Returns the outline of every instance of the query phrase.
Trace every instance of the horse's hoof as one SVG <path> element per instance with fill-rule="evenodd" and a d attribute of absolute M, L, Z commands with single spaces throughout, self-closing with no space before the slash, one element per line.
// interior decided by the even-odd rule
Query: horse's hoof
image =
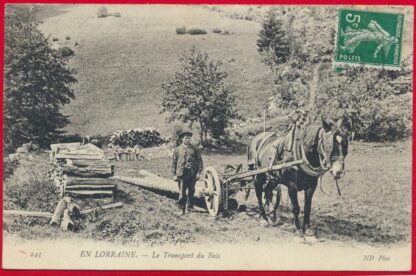
<path fill-rule="evenodd" d="M 305 231 L 305 236 L 314 236 L 314 232 L 309 228 L 308 227 Z"/>
<path fill-rule="evenodd" d="M 275 219 L 277 220 L 272 220 L 272 221 L 271 225 L 275 227 L 278 226 L 282 225 L 283 223 L 284 222 L 280 219 Z"/>
<path fill-rule="evenodd" d="M 267 220 L 261 219 L 260 221 L 260 225 L 265 226 L 263 227 L 268 227 L 269 226 L 269 222 Z"/>
<path fill-rule="evenodd" d="M 299 229 L 295 229 L 294 232 L 295 236 L 303 237 L 303 232 Z"/>
<path fill-rule="evenodd" d="M 314 236 L 305 236 L 304 238 L 307 243 L 311 243 L 312 244 L 318 242 L 318 239 Z"/>

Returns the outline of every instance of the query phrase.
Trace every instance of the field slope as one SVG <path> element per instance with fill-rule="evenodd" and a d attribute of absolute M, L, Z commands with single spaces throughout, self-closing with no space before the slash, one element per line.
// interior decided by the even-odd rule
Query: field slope
<path fill-rule="evenodd" d="M 272 87 L 269 69 L 261 63 L 261 59 L 256 49 L 256 40 L 260 24 L 252 21 L 235 20 L 213 11 L 196 6 L 161 6 L 149 5 L 132 6 L 108 5 L 109 12 L 120 12 L 122 17 L 97 18 L 96 13 L 100 5 L 74 5 L 65 7 L 65 13 L 45 19 L 40 27 L 47 37 L 60 39 L 55 43 L 55 47 L 67 46 L 75 50 L 75 55 L 70 65 L 77 70 L 78 83 L 75 87 L 77 99 L 66 107 L 65 113 L 71 116 L 71 122 L 68 131 L 73 133 L 104 134 L 114 130 L 138 127 L 153 126 L 164 131 L 168 128 L 158 106 L 162 96 L 161 84 L 171 78 L 178 67 L 180 58 L 185 52 L 193 47 L 208 52 L 212 59 L 223 61 L 225 70 L 230 74 L 229 82 L 234 88 L 243 114 L 255 116 L 262 112 L 264 100 L 269 95 Z M 208 35 L 177 35 L 175 29 L 180 26 L 201 28 L 207 31 Z M 230 35 L 221 35 L 211 32 L 215 28 L 230 32 Z M 77 41 L 80 47 L 73 47 Z"/>

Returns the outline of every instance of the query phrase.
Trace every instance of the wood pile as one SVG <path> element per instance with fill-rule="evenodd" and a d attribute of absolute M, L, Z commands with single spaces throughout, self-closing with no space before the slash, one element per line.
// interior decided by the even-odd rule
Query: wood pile
<path fill-rule="evenodd" d="M 55 185 L 59 187 L 61 192 L 61 197 L 69 196 L 74 197 L 114 198 L 114 193 L 116 189 L 115 181 L 108 178 L 114 175 L 114 167 L 105 157 L 104 152 L 93 144 L 69 143 L 64 144 L 51 144 L 50 161 L 51 163 L 50 176 L 54 181 Z"/>

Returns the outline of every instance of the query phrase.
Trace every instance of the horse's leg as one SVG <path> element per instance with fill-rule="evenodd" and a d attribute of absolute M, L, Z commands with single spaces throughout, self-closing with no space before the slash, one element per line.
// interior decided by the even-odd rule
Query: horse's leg
<path fill-rule="evenodd" d="M 263 193 L 264 199 L 264 206 L 266 214 L 267 215 L 271 214 L 270 213 L 270 206 L 272 202 L 272 197 L 273 185 L 270 180 L 269 180 L 265 186 L 264 187 Z"/>
<path fill-rule="evenodd" d="M 312 185 L 306 189 L 305 190 L 304 210 L 304 214 L 303 229 L 304 233 L 308 236 L 314 236 L 313 232 L 310 228 L 310 217 L 312 201 L 313 195 L 317 186 L 317 181 L 313 181 L 316 183 L 312 183 Z"/>
<path fill-rule="evenodd" d="M 295 231 L 297 234 L 301 234 L 301 232 L 299 220 L 300 207 L 298 201 L 297 192 L 298 192 L 297 190 L 292 188 L 288 188 L 288 191 L 289 195 L 292 205 L 292 210 L 294 218 L 294 221 Z"/>
<path fill-rule="evenodd" d="M 255 179 L 254 184 L 259 207 L 260 211 L 260 217 L 264 219 L 265 220 L 261 220 L 261 224 L 262 223 L 266 222 L 268 226 L 268 219 L 265 212 L 262 200 L 263 192 L 263 186 L 266 180 L 266 178 L 264 174 L 260 174 L 255 177 Z"/>
<path fill-rule="evenodd" d="M 277 215 L 277 210 L 280 204 L 281 194 L 281 188 L 279 184 L 273 191 L 272 194 L 272 198 L 274 198 L 273 202 L 272 200 L 273 206 L 273 208 L 271 214 L 271 218 L 273 222 L 273 225 L 277 225 L 280 221 L 280 219 Z"/>
<path fill-rule="evenodd" d="M 277 195 L 277 191 L 274 190 L 277 188 L 277 182 L 273 179 L 269 179 L 264 189 L 265 204 L 266 210 L 267 208 L 267 213 L 273 222 L 273 224 L 275 223 L 276 219 L 276 211 L 277 207 L 275 205 L 277 204 L 278 207 L 280 201 L 280 192 L 277 199 Z M 275 201 L 278 200 L 279 202 Z"/>

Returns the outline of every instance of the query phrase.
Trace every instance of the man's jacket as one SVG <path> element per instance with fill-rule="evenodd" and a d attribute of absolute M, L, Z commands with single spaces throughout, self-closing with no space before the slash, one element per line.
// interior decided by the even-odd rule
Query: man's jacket
<path fill-rule="evenodd" d="M 178 176 L 182 176 L 185 168 L 190 169 L 194 175 L 201 173 L 203 166 L 201 155 L 200 151 L 192 145 L 184 146 L 186 145 L 182 144 L 175 149 L 173 154 L 172 169 L 172 174 Z"/>

